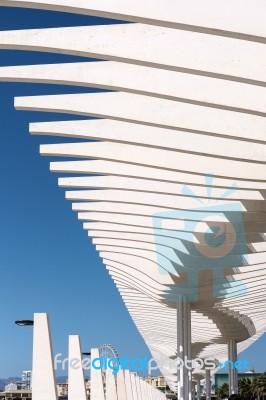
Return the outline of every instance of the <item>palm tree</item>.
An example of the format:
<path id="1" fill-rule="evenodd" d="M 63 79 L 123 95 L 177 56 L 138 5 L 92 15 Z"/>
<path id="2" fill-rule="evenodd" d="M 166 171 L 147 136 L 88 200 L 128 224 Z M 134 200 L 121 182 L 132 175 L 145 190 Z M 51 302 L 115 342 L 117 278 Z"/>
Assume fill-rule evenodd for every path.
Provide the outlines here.
<path id="1" fill-rule="evenodd" d="M 254 388 L 256 391 L 256 392 L 263 400 L 266 395 L 266 372 L 265 372 L 259 376 L 256 380 L 256 382 L 254 386 Z"/>
<path id="2" fill-rule="evenodd" d="M 258 378 L 254 378 L 252 382 L 252 387 L 254 399 L 259 400 L 260 400 L 260 397 L 258 393 Z"/>
<path id="3" fill-rule="evenodd" d="M 229 397 L 229 387 L 228 383 L 225 383 L 221 385 L 218 389 L 218 393 L 217 393 L 220 400 L 224 399 Z"/>
<path id="4" fill-rule="evenodd" d="M 239 394 L 243 399 L 244 400 L 251 400 L 254 398 L 255 380 L 253 380 L 249 377 L 244 377 L 238 381 L 239 393 Z"/>
<path id="5" fill-rule="evenodd" d="M 247 376 L 243 378 L 238 381 L 239 394 L 243 400 L 266 400 L 266 371 L 257 378 L 253 379 Z M 218 388 L 217 394 L 219 399 L 222 400 L 229 397 L 229 387 L 227 383 L 225 383 Z"/>

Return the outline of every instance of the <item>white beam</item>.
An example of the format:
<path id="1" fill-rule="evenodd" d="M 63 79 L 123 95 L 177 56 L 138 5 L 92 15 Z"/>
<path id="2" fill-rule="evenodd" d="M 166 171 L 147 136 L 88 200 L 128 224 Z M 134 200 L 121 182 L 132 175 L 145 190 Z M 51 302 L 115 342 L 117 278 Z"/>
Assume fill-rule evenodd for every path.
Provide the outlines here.
<path id="1" fill-rule="evenodd" d="M 91 62 L 56 64 L 33 65 L 5 67 L 0 67 L 0 81 L 8 81 L 31 82 L 72 85 L 82 86 L 140 94 L 206 106 L 211 107 L 226 108 L 236 111 L 244 111 L 248 113 L 266 113 L 266 96 L 264 87 L 253 85 L 247 85 L 243 83 L 203 76 L 136 65 L 109 61 L 110 62 Z M 127 79 L 130 75 L 131 79 Z"/>
<path id="2" fill-rule="evenodd" d="M 210 185 L 206 180 L 206 175 L 198 173 L 197 175 L 190 174 L 185 172 L 149 167 L 143 165 L 129 164 L 128 163 L 115 161 L 99 160 L 66 161 L 60 162 L 58 161 L 50 163 L 50 169 L 52 172 L 75 173 L 89 174 L 94 175 L 93 174 L 135 177 L 145 178 L 151 180 L 158 180 L 162 182 L 173 182 L 187 184 L 197 184 L 205 186 L 207 189 Z M 266 184 L 264 181 L 252 180 L 234 180 L 239 188 L 265 190 L 266 188 Z M 232 179 L 226 179 L 215 176 L 211 186 L 227 188 L 232 184 Z"/>
<path id="3" fill-rule="evenodd" d="M 138 123 L 165 128 L 169 128 L 190 130 L 213 135 L 235 137 L 265 142 L 265 118 L 259 116 L 190 104 L 136 94 L 132 93 L 114 92 L 103 93 L 89 93 L 37 96 L 15 97 L 15 108 L 19 110 L 30 110 L 84 115 L 107 118 L 128 122 Z"/>
<path id="4" fill-rule="evenodd" d="M 191 73 L 195 73 L 228 79 L 232 79 L 245 82 L 252 82 L 260 84 L 266 81 L 265 62 L 265 53 L 263 44 L 254 42 L 193 32 L 162 27 L 150 26 L 143 24 L 117 24 L 113 25 L 90 26 L 9 31 L 0 31 L 0 48 L 13 49 L 56 52 L 123 62 Z"/>
<path id="5" fill-rule="evenodd" d="M 213 34 L 216 34 L 258 41 L 266 37 L 264 18 L 266 11 L 264 0 L 257 0 L 253 1 L 249 0 L 236 0 L 232 2 L 229 0 L 224 0 L 221 4 L 219 1 L 203 0 L 200 3 L 196 0 L 191 0 L 188 2 L 178 2 L 174 3 L 170 0 L 146 0 L 144 4 L 141 0 L 129 0 L 125 3 L 115 0 L 110 1 L 106 0 L 33 0 L 1 0 L 0 5 L 5 6 L 26 7 L 69 12 L 124 20 L 161 26 L 172 27 L 178 29 L 186 29 Z"/>

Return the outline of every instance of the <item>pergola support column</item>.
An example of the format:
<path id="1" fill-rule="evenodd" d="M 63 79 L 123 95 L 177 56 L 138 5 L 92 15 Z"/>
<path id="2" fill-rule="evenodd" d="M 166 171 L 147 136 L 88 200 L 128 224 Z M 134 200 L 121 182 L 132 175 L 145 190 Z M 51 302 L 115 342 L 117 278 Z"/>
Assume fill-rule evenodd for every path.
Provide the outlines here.
<path id="1" fill-rule="evenodd" d="M 206 377 L 205 375 L 206 379 L 206 400 L 211 400 L 211 383 L 210 370 L 206 369 L 205 371 Z"/>
<path id="2" fill-rule="evenodd" d="M 195 382 L 192 382 L 192 400 L 196 400 L 195 393 Z"/>
<path id="3" fill-rule="evenodd" d="M 201 390 L 200 379 L 197 379 L 197 400 L 201 400 Z"/>
<path id="4" fill-rule="evenodd" d="M 238 371 L 236 367 L 235 369 L 235 364 L 237 360 L 237 345 L 236 340 L 232 339 L 228 341 L 228 358 L 229 362 L 228 363 L 228 368 L 229 388 L 229 395 L 238 393 Z"/>
<path id="5" fill-rule="evenodd" d="M 179 301 L 177 304 L 177 357 L 184 362 L 180 369 L 178 369 L 178 400 L 192 400 L 192 371 L 187 368 L 185 364 L 185 360 L 191 361 L 191 310 L 190 303 L 186 301 L 185 297 L 180 296 Z"/>

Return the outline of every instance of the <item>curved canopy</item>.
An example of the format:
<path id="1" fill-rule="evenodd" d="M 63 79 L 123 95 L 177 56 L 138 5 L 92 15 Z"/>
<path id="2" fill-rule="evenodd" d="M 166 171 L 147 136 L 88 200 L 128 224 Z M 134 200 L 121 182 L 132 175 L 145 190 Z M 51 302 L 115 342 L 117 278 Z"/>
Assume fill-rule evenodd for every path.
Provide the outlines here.
<path id="1" fill-rule="evenodd" d="M 205 358 L 211 356 L 222 361 L 227 360 L 227 344 L 230 339 L 237 340 L 239 352 L 246 348 L 264 332 L 266 317 L 265 272 L 266 252 L 265 235 L 266 230 L 265 173 L 266 151 L 265 123 L 266 107 L 266 55 L 265 2 L 261 0 L 226 0 L 222 2 L 210 0 L 171 1 L 165 0 L 127 0 L 123 2 L 116 0 L 0 0 L 0 5 L 37 8 L 100 16 L 134 23 L 66 28 L 24 30 L 0 32 L 0 48 L 54 52 L 97 58 L 102 61 L 62 64 L 6 67 L 0 68 L 0 80 L 63 84 L 105 89 L 110 92 L 24 97 L 14 99 L 16 109 L 84 115 L 84 120 L 34 123 L 29 126 L 32 134 L 72 138 L 74 142 L 41 145 L 41 155 L 61 156 L 64 160 L 51 163 L 51 171 L 80 175 L 60 178 L 59 185 L 66 188 L 66 198 L 73 202 L 73 211 L 77 212 L 117 287 L 133 320 L 157 361 L 171 388 L 176 389 L 176 372 L 172 367 L 172 360 L 176 358 L 177 328 L 177 302 L 181 296 L 191 303 L 192 356 Z"/>

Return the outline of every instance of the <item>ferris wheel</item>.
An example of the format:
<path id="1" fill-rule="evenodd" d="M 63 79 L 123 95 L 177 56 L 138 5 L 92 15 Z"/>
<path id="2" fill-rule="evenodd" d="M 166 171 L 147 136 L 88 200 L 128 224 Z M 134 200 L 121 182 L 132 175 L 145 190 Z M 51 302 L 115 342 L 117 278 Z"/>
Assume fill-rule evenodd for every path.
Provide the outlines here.
<path id="1" fill-rule="evenodd" d="M 117 350 L 110 344 L 104 344 L 99 347 L 99 356 L 105 359 L 105 360 L 116 359 L 118 363 L 119 361 L 119 356 Z M 102 368 L 102 374 L 104 386 L 106 383 L 106 369 L 104 368 Z M 115 381 L 116 379 L 116 374 L 115 376 Z"/>
<path id="2" fill-rule="evenodd" d="M 114 358 L 119 360 L 119 356 L 117 350 L 110 344 L 104 344 L 99 347 L 99 351 L 100 357 L 103 357 L 107 359 L 111 359 Z"/>

